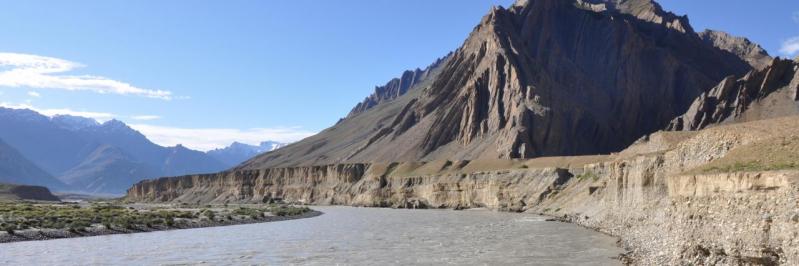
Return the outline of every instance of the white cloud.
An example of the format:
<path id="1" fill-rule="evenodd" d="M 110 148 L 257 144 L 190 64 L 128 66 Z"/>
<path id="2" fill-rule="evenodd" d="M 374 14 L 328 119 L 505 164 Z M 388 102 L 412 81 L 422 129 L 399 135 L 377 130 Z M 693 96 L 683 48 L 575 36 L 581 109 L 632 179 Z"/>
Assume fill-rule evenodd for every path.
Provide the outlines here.
<path id="1" fill-rule="evenodd" d="M 124 95 L 131 95 L 168 100 L 173 97 L 171 91 L 153 90 L 139 88 L 127 83 L 99 76 L 87 75 L 58 75 L 84 66 L 77 63 L 61 59 L 36 55 L 13 53 L 0 53 L 0 86 L 13 87 L 24 87 L 50 89 L 57 89 L 73 91 L 89 91 L 104 94 L 110 93 Z"/>
<path id="2" fill-rule="evenodd" d="M 781 53 L 788 56 L 792 56 L 799 52 L 799 36 L 798 36 L 791 38 L 783 42 L 782 45 L 780 49 L 780 53 Z"/>
<path id="3" fill-rule="evenodd" d="M 0 107 L 10 108 L 15 109 L 29 109 L 37 112 L 43 115 L 51 117 L 57 115 L 68 115 L 86 117 L 94 119 L 99 122 L 104 122 L 112 119 L 116 116 L 111 113 L 98 112 L 82 111 L 77 111 L 66 108 L 61 108 L 47 109 L 37 108 L 28 103 L 22 104 L 13 104 L 4 102 L 0 102 Z"/>
<path id="4" fill-rule="evenodd" d="M 154 115 L 138 115 L 136 116 L 131 116 L 132 119 L 137 120 L 143 121 L 156 120 L 161 118 L 160 116 Z"/>
<path id="5" fill-rule="evenodd" d="M 255 145 L 263 141 L 269 140 L 281 142 L 293 142 L 315 134 L 315 133 L 295 128 L 257 128 L 245 130 L 224 128 L 182 128 L 159 126 L 143 124 L 131 124 L 130 126 L 139 131 L 146 136 L 153 142 L 163 146 L 172 146 L 181 144 L 189 148 L 204 151 L 225 147 L 236 141 Z"/>
<path id="6" fill-rule="evenodd" d="M 37 98 L 42 97 L 40 96 L 42 95 L 37 92 L 34 91 L 30 91 L 26 94 L 31 97 L 35 97 Z"/>

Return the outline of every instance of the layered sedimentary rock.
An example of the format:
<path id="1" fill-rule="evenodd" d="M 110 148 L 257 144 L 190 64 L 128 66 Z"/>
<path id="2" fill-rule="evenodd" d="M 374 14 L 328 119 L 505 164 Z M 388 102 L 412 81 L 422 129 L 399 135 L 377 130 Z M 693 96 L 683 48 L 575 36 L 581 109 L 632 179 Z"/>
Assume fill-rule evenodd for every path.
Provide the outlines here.
<path id="1" fill-rule="evenodd" d="M 389 93 L 380 93 L 360 105 L 370 108 L 338 123 L 315 136 L 246 162 L 237 169 L 249 169 L 352 162 L 418 161 L 443 159 L 462 160 L 509 158 L 607 153 L 620 150 L 645 134 L 664 128 L 675 117 L 683 113 L 696 97 L 729 75 L 742 75 L 752 68 L 736 55 L 716 47 L 700 38 L 690 27 L 686 18 L 664 11 L 653 1 L 588 1 L 540 0 L 519 2 L 509 9 L 495 7 L 484 17 L 460 48 L 450 55 L 429 78 L 429 86 L 422 86 L 382 104 L 377 99 L 398 95 L 402 87 L 390 86 Z"/>
<path id="2" fill-rule="evenodd" d="M 727 77 L 709 91 L 701 94 L 691 105 L 686 113 L 674 119 L 667 128 L 671 130 L 697 130 L 712 125 L 725 123 L 757 120 L 799 114 L 799 71 L 799 64 L 795 61 L 776 58 L 763 70 L 754 70 L 738 80 L 733 76 Z"/>
<path id="3" fill-rule="evenodd" d="M 748 162 L 736 162 L 738 150 L 749 154 L 777 138 L 781 139 L 775 150 L 759 151 L 765 159 L 783 151 L 789 158 L 799 146 L 799 117 L 784 118 L 716 127 L 698 132 L 662 132 L 643 138 L 621 153 L 603 156 L 557 157 L 526 160 L 436 161 L 422 163 L 348 164 L 235 171 L 216 174 L 175 177 L 141 182 L 128 191 L 127 200 L 150 202 L 218 203 L 237 202 L 263 202 L 278 199 L 295 203 L 330 204 L 409 208 L 468 208 L 483 207 L 498 210 L 541 212 L 557 216 L 619 236 L 625 246 L 631 250 L 631 257 L 641 264 L 669 264 L 688 262 L 697 264 L 776 263 L 799 263 L 799 214 L 796 210 L 799 187 L 799 166 L 758 160 L 762 168 L 757 169 Z M 726 170 L 720 162 L 732 167 L 747 165 L 747 171 Z"/>

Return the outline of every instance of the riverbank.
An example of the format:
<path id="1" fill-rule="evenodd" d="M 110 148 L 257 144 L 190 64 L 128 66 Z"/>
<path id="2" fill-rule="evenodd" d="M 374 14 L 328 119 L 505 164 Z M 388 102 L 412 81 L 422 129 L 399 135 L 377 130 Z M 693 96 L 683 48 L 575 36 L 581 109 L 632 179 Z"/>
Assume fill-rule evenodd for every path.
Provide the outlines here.
<path id="1" fill-rule="evenodd" d="M 235 225 L 282 221 L 314 217 L 323 213 L 304 207 L 296 207 L 288 205 L 256 205 L 252 204 L 242 205 L 210 205 L 194 207 L 184 205 L 154 204 L 74 204 L 66 203 L 58 204 L 19 202 L 1 202 L 0 207 L 0 243 L 82 237 L 116 234 L 125 234 Z"/>
<path id="2" fill-rule="evenodd" d="M 795 163 L 799 154 L 799 117 L 790 117 L 716 127 L 696 132 L 662 132 L 647 136 L 620 153 L 608 155 L 541 158 L 526 160 L 441 161 L 396 163 L 359 163 L 232 171 L 215 174 L 176 177 L 145 181 L 135 185 L 128 191 L 127 199 L 142 202 L 259 202 L 275 197 L 288 202 L 327 205 L 408 208 L 485 208 L 502 211 L 539 213 L 556 217 L 621 238 L 621 246 L 630 251 L 629 262 L 645 265 L 680 265 L 799 264 L 799 166 Z"/>

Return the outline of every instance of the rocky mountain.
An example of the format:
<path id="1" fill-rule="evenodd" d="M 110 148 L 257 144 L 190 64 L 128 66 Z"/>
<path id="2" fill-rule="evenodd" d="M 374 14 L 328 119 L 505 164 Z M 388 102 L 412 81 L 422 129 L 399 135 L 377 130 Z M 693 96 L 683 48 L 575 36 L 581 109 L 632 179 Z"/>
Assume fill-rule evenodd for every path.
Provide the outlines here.
<path id="1" fill-rule="evenodd" d="M 235 142 L 229 146 L 224 148 L 212 150 L 207 152 L 208 155 L 228 165 L 235 166 L 259 154 L 275 150 L 288 144 L 272 141 L 263 141 L 258 146 Z"/>
<path id="2" fill-rule="evenodd" d="M 41 169 L 35 164 L 27 159 L 15 149 L 0 139 L 0 183 L 10 184 L 31 185 L 36 185 L 45 186 L 57 189 L 66 189 L 68 186 L 45 171 Z"/>
<path id="3" fill-rule="evenodd" d="M 691 105 L 686 113 L 674 119 L 666 129 L 671 130 L 698 130 L 706 127 L 725 123 L 751 121 L 799 114 L 799 65 L 796 61 L 777 58 L 772 60 L 765 68 L 751 71 L 743 77 L 739 79 L 734 76 L 727 77 L 710 90 L 700 95 Z"/>
<path id="4" fill-rule="evenodd" d="M 756 69 L 761 70 L 769 66 L 773 58 L 759 45 L 743 37 L 736 37 L 724 32 L 711 30 L 706 30 L 703 32 L 699 33 L 700 38 L 716 47 L 732 53 L 740 57 L 749 63 L 753 67 Z"/>
<path id="5" fill-rule="evenodd" d="M 377 93 L 369 98 L 378 99 L 396 95 L 391 101 L 368 100 L 358 105 L 347 118 L 318 134 L 274 152 L 263 154 L 244 163 L 239 169 L 254 169 L 281 166 L 313 165 L 346 162 L 426 161 L 440 159 L 528 158 L 541 156 L 595 154 L 619 151 L 642 136 L 667 126 L 673 118 L 686 111 L 695 98 L 727 76 L 741 76 L 753 68 L 742 58 L 707 41 L 692 29 L 687 18 L 665 11 L 652 0 L 537 0 L 518 2 L 510 8 L 494 7 L 479 23 L 461 46 L 430 72 L 425 79 L 401 94 L 399 89 L 386 90 L 392 93 Z"/>
<path id="6" fill-rule="evenodd" d="M 420 83 L 431 80 L 430 77 L 438 73 L 434 72 L 448 59 L 451 53 L 446 56 L 438 59 L 435 62 L 424 69 L 407 70 L 398 78 L 394 78 L 384 85 L 376 87 L 374 93 L 369 96 L 355 106 L 347 116 L 347 117 L 351 117 L 363 112 L 381 103 L 393 100 L 407 93 L 409 89 L 417 87 Z"/>
<path id="7" fill-rule="evenodd" d="M 0 108 L 0 127 L 12 129 L 0 131 L 0 138 L 6 141 L 8 145 L 15 148 L 19 153 L 49 174 L 69 185 L 68 191 L 119 194 L 132 184 L 143 179 L 166 175 L 177 175 L 220 171 L 233 166 L 219 161 L 202 152 L 187 149 L 181 146 L 173 147 L 163 147 L 151 142 L 143 135 L 117 120 L 111 120 L 101 124 L 92 119 L 73 116 L 61 116 L 47 117 L 30 110 Z M 50 186 L 51 189 L 62 191 L 66 188 Z"/>

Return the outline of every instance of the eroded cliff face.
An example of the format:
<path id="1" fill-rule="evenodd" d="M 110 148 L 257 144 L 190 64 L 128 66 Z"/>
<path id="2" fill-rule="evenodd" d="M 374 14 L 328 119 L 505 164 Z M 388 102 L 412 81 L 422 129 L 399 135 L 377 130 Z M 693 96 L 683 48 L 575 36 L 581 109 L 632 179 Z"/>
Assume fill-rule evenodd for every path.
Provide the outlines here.
<path id="1" fill-rule="evenodd" d="M 710 128 L 697 132 L 662 132 L 643 138 L 621 153 L 604 156 L 538 158 L 530 160 L 434 161 L 423 163 L 353 164 L 247 170 L 208 175 L 196 175 L 140 182 L 129 190 L 127 200 L 150 202 L 220 203 L 231 202 L 261 202 L 277 199 L 297 203 L 408 208 L 487 208 L 497 210 L 538 212 L 556 216 L 621 237 L 623 245 L 631 250 L 631 258 L 642 264 L 671 264 L 689 262 L 700 264 L 775 263 L 799 264 L 799 201 L 799 171 L 794 167 L 764 165 L 762 170 L 719 172 L 698 169 L 710 163 L 718 162 L 737 149 L 773 142 L 775 138 L 798 139 L 799 116 Z"/>

